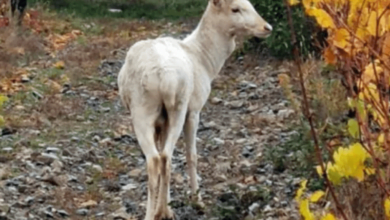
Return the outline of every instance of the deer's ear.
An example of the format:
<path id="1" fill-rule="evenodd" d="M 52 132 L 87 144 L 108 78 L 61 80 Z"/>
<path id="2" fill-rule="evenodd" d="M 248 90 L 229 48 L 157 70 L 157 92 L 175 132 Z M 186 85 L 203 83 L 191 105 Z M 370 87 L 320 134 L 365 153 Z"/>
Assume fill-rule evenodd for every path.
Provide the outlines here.
<path id="1" fill-rule="evenodd" d="M 221 5 L 222 0 L 210 0 L 214 5 L 215 6 L 220 7 L 218 6 L 222 6 Z"/>

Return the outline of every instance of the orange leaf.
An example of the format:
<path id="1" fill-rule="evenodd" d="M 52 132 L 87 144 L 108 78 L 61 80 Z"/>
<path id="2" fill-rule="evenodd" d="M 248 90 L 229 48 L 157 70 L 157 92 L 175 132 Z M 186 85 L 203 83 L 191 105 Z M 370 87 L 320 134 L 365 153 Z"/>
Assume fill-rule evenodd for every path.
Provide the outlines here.
<path id="1" fill-rule="evenodd" d="M 326 63 L 335 65 L 337 61 L 337 58 L 333 51 L 330 47 L 328 47 L 324 50 L 324 54 L 323 55 Z"/>

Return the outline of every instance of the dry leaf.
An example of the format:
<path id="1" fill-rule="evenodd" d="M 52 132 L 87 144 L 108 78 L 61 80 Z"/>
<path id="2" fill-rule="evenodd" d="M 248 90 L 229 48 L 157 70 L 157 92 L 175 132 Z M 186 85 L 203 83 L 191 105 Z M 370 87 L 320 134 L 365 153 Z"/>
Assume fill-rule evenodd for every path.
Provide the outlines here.
<path id="1" fill-rule="evenodd" d="M 65 67 L 65 65 L 64 61 L 59 61 L 55 63 L 54 66 L 55 68 L 60 69 L 64 69 Z"/>

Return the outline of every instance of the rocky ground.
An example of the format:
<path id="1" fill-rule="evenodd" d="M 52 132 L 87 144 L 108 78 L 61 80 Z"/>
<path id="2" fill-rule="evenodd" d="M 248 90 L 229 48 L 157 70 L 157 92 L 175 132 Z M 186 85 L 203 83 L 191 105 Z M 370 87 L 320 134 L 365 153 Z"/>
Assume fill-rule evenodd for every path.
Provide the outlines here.
<path id="1" fill-rule="evenodd" d="M 83 83 L 61 85 L 61 93 L 46 96 L 32 92 L 31 99 L 40 104 L 28 107 L 10 103 L 7 107 L 8 112 L 33 115 L 34 126 L 3 129 L 0 139 L 0 220 L 47 219 L 142 219 L 145 211 L 147 178 L 145 167 L 145 159 L 141 152 L 131 127 L 131 116 L 121 105 L 117 92 L 116 78 L 128 47 L 119 47 L 109 53 L 92 75 Z M 208 219 L 299 219 L 293 199 L 299 179 L 285 172 L 281 173 L 275 171 L 272 164 L 264 159 L 264 149 L 274 147 L 287 140 L 295 132 L 289 129 L 294 117 L 294 112 L 289 106 L 278 83 L 278 74 L 289 71 L 287 67 L 276 62 L 247 55 L 232 58 L 228 60 L 220 75 L 213 84 L 213 90 L 208 102 L 202 111 L 197 143 L 199 158 L 198 170 L 202 195 L 206 205 L 206 209 L 200 209 L 192 205 L 188 200 L 189 189 L 183 140 L 180 138 L 174 153 L 171 187 L 172 207 L 180 220 Z M 71 44 L 66 51 L 72 51 Z"/>

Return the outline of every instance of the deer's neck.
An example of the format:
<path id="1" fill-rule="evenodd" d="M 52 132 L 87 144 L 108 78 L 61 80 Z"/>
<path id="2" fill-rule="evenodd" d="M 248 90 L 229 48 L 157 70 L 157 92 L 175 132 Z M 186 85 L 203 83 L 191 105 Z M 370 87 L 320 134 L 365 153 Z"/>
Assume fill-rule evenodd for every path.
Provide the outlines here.
<path id="1" fill-rule="evenodd" d="M 212 10 L 209 5 L 204 13 L 200 22 L 197 27 L 184 41 L 195 54 L 198 59 L 205 68 L 207 73 L 195 73 L 198 74 L 208 74 L 211 81 L 217 76 L 224 64 L 227 58 L 231 55 L 235 48 L 235 36 L 229 35 L 228 33 L 220 31 L 223 24 L 214 19 Z"/>

